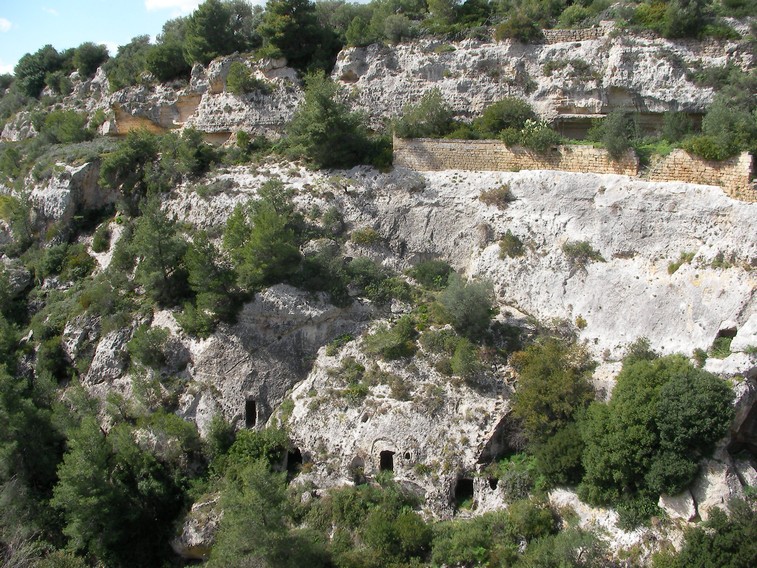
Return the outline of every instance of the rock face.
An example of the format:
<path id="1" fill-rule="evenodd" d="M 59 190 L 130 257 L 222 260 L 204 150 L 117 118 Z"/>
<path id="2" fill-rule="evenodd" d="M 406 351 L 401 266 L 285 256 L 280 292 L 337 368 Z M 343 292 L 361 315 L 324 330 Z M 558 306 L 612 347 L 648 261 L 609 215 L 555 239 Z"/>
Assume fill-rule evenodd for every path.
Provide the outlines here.
<path id="1" fill-rule="evenodd" d="M 118 191 L 104 188 L 98 184 L 99 162 L 90 162 L 77 167 L 65 165 L 60 173 L 55 173 L 45 184 L 35 186 L 30 195 L 30 199 L 37 217 L 37 222 L 45 227 L 57 222 L 64 227 L 69 224 L 75 215 L 86 211 L 99 210 L 115 203 L 118 197 Z"/>
<path id="2" fill-rule="evenodd" d="M 439 375 L 428 358 L 416 357 L 412 363 L 379 361 L 362 353 L 360 342 L 350 342 L 338 355 L 330 356 L 322 349 L 310 374 L 292 393 L 294 407 L 287 423 L 293 442 L 313 468 L 305 478 L 320 486 L 357 481 L 364 476 L 373 477 L 382 471 L 392 471 L 396 481 L 425 498 L 425 506 L 436 515 L 447 517 L 453 515 L 455 500 L 471 499 L 473 509 L 483 508 L 498 492 L 483 478 L 473 481 L 481 463 L 488 462 L 485 452 L 491 439 L 497 435 L 503 416 L 507 414 L 510 389 L 502 377 L 487 376 L 485 382 L 473 386 Z M 373 384 L 364 395 L 351 391 L 349 381 L 344 378 L 344 369 L 353 369 L 356 363 L 370 376 L 366 381 Z"/>
<path id="3" fill-rule="evenodd" d="M 615 107 L 657 113 L 669 110 L 703 112 L 712 97 L 712 90 L 696 87 L 685 77 L 686 65 L 696 64 L 704 67 L 721 66 L 728 61 L 746 69 L 752 62 L 752 53 L 746 44 L 731 43 L 709 44 L 648 38 L 612 33 L 603 34 L 592 34 L 595 38 L 582 41 L 563 41 L 557 37 L 549 44 L 527 45 L 509 41 L 499 42 L 468 40 L 457 43 L 445 43 L 438 40 L 422 40 L 390 47 L 377 45 L 345 49 L 340 53 L 332 76 L 350 87 L 356 105 L 369 113 L 375 121 L 399 114 L 404 104 L 416 102 L 423 92 L 439 87 L 445 99 L 460 116 L 472 118 L 493 102 L 508 96 L 517 96 L 529 99 L 544 117 L 553 118 L 558 114 L 589 115 L 607 112 Z"/>
<path id="4" fill-rule="evenodd" d="M 216 532 L 222 516 L 219 510 L 219 497 L 215 495 L 201 500 L 194 503 L 190 511 L 185 518 L 181 528 L 181 532 L 171 543 L 173 550 L 182 557 L 189 560 L 208 560 Z"/>

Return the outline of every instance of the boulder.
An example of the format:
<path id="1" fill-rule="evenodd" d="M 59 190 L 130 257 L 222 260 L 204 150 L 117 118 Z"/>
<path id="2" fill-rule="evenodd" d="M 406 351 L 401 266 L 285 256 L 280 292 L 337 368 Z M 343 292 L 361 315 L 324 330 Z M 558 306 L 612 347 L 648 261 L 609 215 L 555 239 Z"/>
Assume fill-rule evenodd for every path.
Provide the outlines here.
<path id="1" fill-rule="evenodd" d="M 699 516 L 705 521 L 709 518 L 711 510 L 715 508 L 727 509 L 729 501 L 734 498 L 743 497 L 743 488 L 732 464 L 712 459 L 704 459 L 700 466 L 700 473 L 690 488 Z"/>
<path id="2" fill-rule="evenodd" d="M 697 509 L 692 495 L 690 491 L 686 490 L 676 495 L 661 495 L 658 501 L 658 506 L 665 511 L 668 516 L 672 519 L 677 519 L 689 522 L 694 520 L 697 515 Z"/>
<path id="3" fill-rule="evenodd" d="M 171 546 L 178 555 L 188 560 L 208 560 L 222 515 L 219 504 L 219 494 L 213 494 L 202 498 L 195 502 L 181 525 L 180 532 L 171 542 Z"/>

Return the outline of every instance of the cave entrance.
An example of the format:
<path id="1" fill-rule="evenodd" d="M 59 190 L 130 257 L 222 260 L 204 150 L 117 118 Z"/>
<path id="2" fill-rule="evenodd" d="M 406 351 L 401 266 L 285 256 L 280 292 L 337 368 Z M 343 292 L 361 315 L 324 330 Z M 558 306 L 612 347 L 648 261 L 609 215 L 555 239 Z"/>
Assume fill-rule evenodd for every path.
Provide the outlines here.
<path id="1" fill-rule="evenodd" d="M 488 482 L 490 489 L 495 490 L 497 489 L 498 485 L 499 479 L 495 477 L 490 477 L 489 479 L 488 477 Z"/>
<path id="2" fill-rule="evenodd" d="M 256 425 L 257 421 L 257 405 L 255 400 L 251 398 L 248 398 L 245 403 L 245 424 L 247 428 L 252 428 Z"/>
<path id="3" fill-rule="evenodd" d="M 379 471 L 393 471 L 394 465 L 394 452 L 388 450 L 380 451 L 380 456 Z"/>
<path id="4" fill-rule="evenodd" d="M 473 478 L 459 478 L 456 482 L 454 490 L 454 500 L 455 504 L 458 509 L 468 509 L 472 508 L 473 503 L 474 487 Z"/>
<path id="5" fill-rule="evenodd" d="M 293 477 L 299 473 L 302 467 L 303 463 L 303 457 L 301 452 L 299 448 L 295 447 L 287 452 L 287 461 L 286 468 L 289 475 Z"/>

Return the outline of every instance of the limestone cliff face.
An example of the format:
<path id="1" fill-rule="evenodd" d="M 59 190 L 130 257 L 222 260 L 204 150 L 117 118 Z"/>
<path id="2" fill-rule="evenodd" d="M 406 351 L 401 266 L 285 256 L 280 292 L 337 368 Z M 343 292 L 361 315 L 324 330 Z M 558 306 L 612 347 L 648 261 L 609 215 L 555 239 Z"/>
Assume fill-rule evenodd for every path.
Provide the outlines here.
<path id="1" fill-rule="evenodd" d="M 608 30 L 584 41 L 564 41 L 558 36 L 549 43 L 529 46 L 510 41 L 499 42 L 472 40 L 448 44 L 437 40 L 423 40 L 389 47 L 377 45 L 346 49 L 340 53 L 332 76 L 350 88 L 350 99 L 376 121 L 400 114 L 404 104 L 416 102 L 425 91 L 437 87 L 457 113 L 464 117 L 474 117 L 488 105 L 506 96 L 526 97 L 546 118 L 554 118 L 558 113 L 584 115 L 604 113 L 614 108 L 626 108 L 646 112 L 682 111 L 703 112 L 713 96 L 711 89 L 698 87 L 688 80 L 685 73 L 687 66 L 720 66 L 730 63 L 746 68 L 752 64 L 753 56 L 748 46 L 733 42 L 710 43 L 674 41 L 615 33 Z"/>

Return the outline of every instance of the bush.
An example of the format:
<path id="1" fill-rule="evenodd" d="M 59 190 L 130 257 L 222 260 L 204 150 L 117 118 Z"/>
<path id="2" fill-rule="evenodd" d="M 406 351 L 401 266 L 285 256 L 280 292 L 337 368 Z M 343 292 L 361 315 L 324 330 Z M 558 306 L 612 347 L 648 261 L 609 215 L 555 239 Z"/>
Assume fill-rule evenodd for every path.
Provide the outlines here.
<path id="1" fill-rule="evenodd" d="M 262 81 L 253 76 L 247 66 L 240 62 L 236 61 L 231 64 L 226 80 L 226 89 L 233 94 L 240 96 L 248 94 L 256 91 L 265 94 L 270 92 L 270 86 L 264 81 Z"/>
<path id="2" fill-rule="evenodd" d="M 132 359 L 149 368 L 158 369 L 166 364 L 166 356 L 164 351 L 169 335 L 168 329 L 159 327 L 153 328 L 146 324 L 136 329 L 131 340 L 127 344 L 127 349 Z"/>
<path id="3" fill-rule="evenodd" d="M 467 381 L 471 379 L 480 371 L 481 367 L 479 360 L 478 350 L 467 338 L 463 338 L 458 341 L 451 359 L 450 363 L 453 374 L 462 378 Z"/>
<path id="4" fill-rule="evenodd" d="M 73 65 L 76 67 L 81 78 L 85 79 L 93 76 L 98 68 L 109 59 L 107 46 L 102 44 L 98 45 L 91 42 L 84 42 L 76 50 L 73 57 Z"/>
<path id="5" fill-rule="evenodd" d="M 668 273 L 671 275 L 675 273 L 683 264 L 689 264 L 693 259 L 696 253 L 690 252 L 682 252 L 679 257 L 677 261 L 669 263 L 668 268 Z"/>
<path id="6" fill-rule="evenodd" d="M 543 39 L 543 34 L 537 24 L 529 17 L 523 13 L 517 12 L 511 16 L 504 22 L 496 26 L 494 36 L 497 41 L 502 41 L 506 39 L 513 39 L 523 43 L 536 43 Z"/>
<path id="7" fill-rule="evenodd" d="M 424 287 L 431 290 L 440 290 L 447 286 L 449 276 L 453 271 L 449 264 L 440 260 L 428 260 L 419 263 L 408 271 L 409 275 Z"/>
<path id="8" fill-rule="evenodd" d="M 158 81 L 165 82 L 184 77 L 188 77 L 191 71 L 191 66 L 186 62 L 182 44 L 177 41 L 169 41 L 160 43 L 149 48 L 144 55 L 144 63 L 146 70 L 156 77 Z"/>
<path id="9" fill-rule="evenodd" d="M 364 346 L 367 353 L 380 356 L 387 360 L 393 360 L 411 356 L 416 352 L 415 339 L 417 335 L 412 318 L 408 315 L 401 317 L 391 328 L 385 325 L 380 327 L 372 334 L 366 337 L 364 342 Z"/>
<path id="10" fill-rule="evenodd" d="M 487 205 L 495 206 L 502 210 L 506 209 L 508 205 L 516 199 L 512 192 L 507 184 L 506 184 L 494 189 L 482 191 L 479 196 L 479 200 Z"/>
<path id="11" fill-rule="evenodd" d="M 502 260 L 506 257 L 513 258 L 523 256 L 525 253 L 525 248 L 523 243 L 520 238 L 515 235 L 508 229 L 508 230 L 500 241 L 499 245 L 500 247 L 500 251 L 499 255 Z"/>
<path id="12" fill-rule="evenodd" d="M 503 129 L 512 128 L 519 130 L 523 128 L 528 120 L 532 120 L 536 119 L 536 115 L 533 109 L 529 103 L 523 100 L 513 97 L 508 97 L 488 106 L 483 112 L 481 117 L 477 118 L 474 122 L 474 128 L 485 136 L 490 137 L 496 137 Z"/>
<path id="13" fill-rule="evenodd" d="M 472 340 L 480 339 L 488 329 L 492 315 L 492 288 L 490 284 L 481 282 L 473 282 L 467 283 L 455 274 L 450 277 L 448 287 L 439 295 L 439 303 L 443 309 L 445 315 L 458 333 Z"/>
<path id="14" fill-rule="evenodd" d="M 619 159 L 631 146 L 632 142 L 637 136 L 638 127 L 635 118 L 632 114 L 621 111 L 614 111 L 605 118 L 600 125 L 598 130 L 598 139 L 604 146 L 613 159 Z M 590 136 L 596 137 L 597 135 L 590 132 Z"/>
<path id="15" fill-rule="evenodd" d="M 588 241 L 568 241 L 561 246 L 563 252 L 573 267 L 584 269 L 590 262 L 605 262 L 605 260 L 599 252 L 593 248 Z"/>
<path id="16" fill-rule="evenodd" d="M 378 244 L 382 239 L 380 233 L 371 227 L 364 227 L 366 228 L 357 229 L 352 232 L 350 236 L 350 240 L 357 245 L 368 246 L 372 246 Z"/>
<path id="17" fill-rule="evenodd" d="M 406 105 L 403 109 L 402 116 L 393 123 L 395 135 L 401 138 L 439 138 L 450 132 L 452 125 L 452 110 L 444 100 L 441 92 L 437 87 L 423 94 L 417 105 Z"/>
<path id="18" fill-rule="evenodd" d="M 698 156 L 707 160 L 720 161 L 727 159 L 735 155 L 735 148 L 730 142 L 726 142 L 719 138 L 703 134 L 687 138 L 681 145 L 683 149 L 692 154 Z"/>
<path id="19" fill-rule="evenodd" d="M 544 121 L 527 120 L 525 125 L 521 133 L 521 144 L 525 147 L 536 152 L 543 153 L 562 142 L 562 138 L 560 134 L 554 130 Z"/>
<path id="20" fill-rule="evenodd" d="M 51 112 L 46 116 L 40 133 L 52 143 L 58 143 L 62 144 L 82 142 L 93 138 L 93 132 L 87 128 L 87 115 L 71 110 L 56 110 Z"/>

